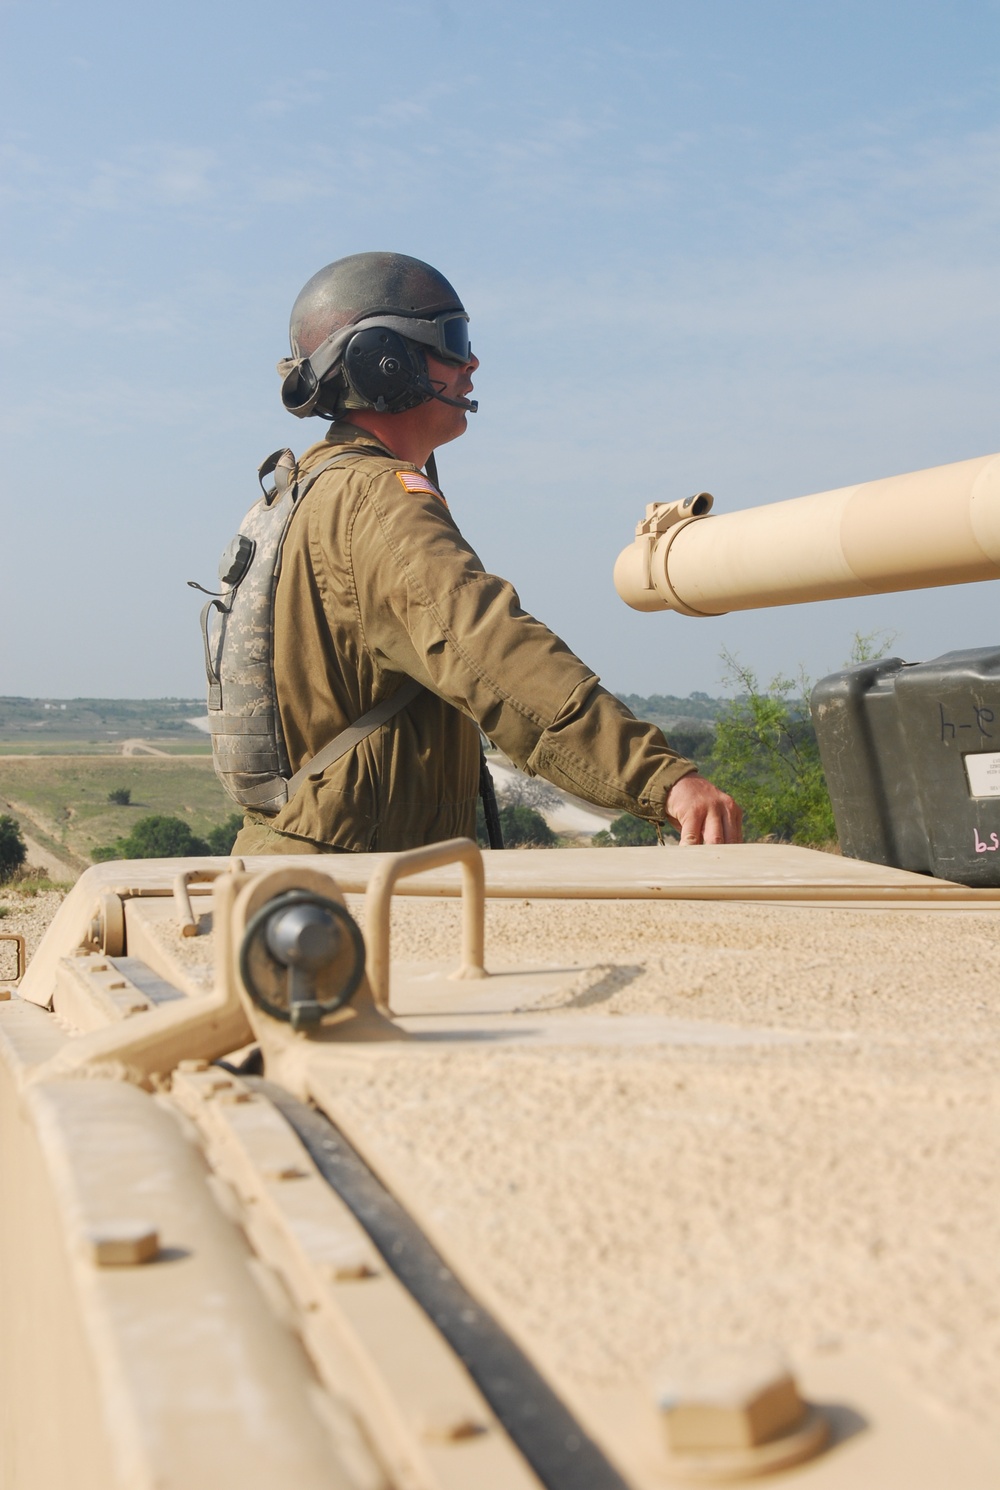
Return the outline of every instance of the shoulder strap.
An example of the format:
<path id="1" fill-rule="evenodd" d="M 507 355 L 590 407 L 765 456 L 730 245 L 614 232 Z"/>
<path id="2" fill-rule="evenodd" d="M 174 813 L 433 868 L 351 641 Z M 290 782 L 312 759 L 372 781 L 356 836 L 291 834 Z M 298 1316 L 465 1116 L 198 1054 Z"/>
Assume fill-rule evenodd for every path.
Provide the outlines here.
<path id="1" fill-rule="evenodd" d="M 348 455 L 358 452 L 350 449 L 344 449 L 328 459 L 295 483 L 295 497 L 296 503 L 305 495 L 319 476 L 336 463 Z"/>
<path id="2" fill-rule="evenodd" d="M 319 777 L 332 764 L 355 747 L 413 700 L 423 687 L 415 680 L 409 679 L 398 690 L 368 711 L 358 720 L 339 734 L 301 767 L 288 781 L 289 800 L 307 779 Z M 365 447 L 346 447 L 311 471 L 297 485 L 296 499 L 300 501 L 319 476 L 347 455 L 366 453 Z"/>
<path id="3" fill-rule="evenodd" d="M 296 493 L 296 502 L 300 501 L 308 491 L 319 476 L 342 459 L 350 455 L 379 454 L 368 447 L 349 447 L 342 448 L 336 453 L 295 483 Z M 394 457 L 388 456 L 390 460 Z"/>
<path id="4" fill-rule="evenodd" d="M 413 700 L 422 689 L 422 684 L 411 678 L 394 693 L 376 705 L 352 725 L 343 731 L 302 766 L 288 781 L 289 799 L 307 779 L 318 777 L 332 764 L 366 738 Z"/>

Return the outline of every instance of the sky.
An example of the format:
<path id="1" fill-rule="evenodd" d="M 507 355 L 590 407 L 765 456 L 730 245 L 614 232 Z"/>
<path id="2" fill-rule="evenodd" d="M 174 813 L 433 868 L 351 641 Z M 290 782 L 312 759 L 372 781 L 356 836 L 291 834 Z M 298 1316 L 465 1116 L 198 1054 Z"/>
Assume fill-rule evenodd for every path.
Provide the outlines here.
<path id="1" fill-rule="evenodd" d="M 379 0 L 379 4 L 182 0 L 155 7 L 109 0 L 0 0 L 0 296 L 2 477 L 0 694 L 50 698 L 196 696 L 205 689 L 192 578 L 212 587 L 219 557 L 255 496 L 257 464 L 277 446 L 307 447 L 324 429 L 282 411 L 275 362 L 287 352 L 287 315 L 302 284 L 325 263 L 363 249 L 395 249 L 430 261 L 453 281 L 470 312 L 480 410 L 462 440 L 441 450 L 438 469 L 455 518 L 484 560 L 618 692 L 727 692 L 725 650 L 765 681 L 782 672 L 820 677 L 844 665 L 856 633 L 895 635 L 892 651 L 913 661 L 998 641 L 996 583 L 699 619 L 631 613 L 613 592 L 611 567 L 648 503 L 711 490 L 717 514 L 1000 450 L 996 400 L 1000 367 L 1000 6 L 996 0 L 698 0 L 556 0 Z"/>

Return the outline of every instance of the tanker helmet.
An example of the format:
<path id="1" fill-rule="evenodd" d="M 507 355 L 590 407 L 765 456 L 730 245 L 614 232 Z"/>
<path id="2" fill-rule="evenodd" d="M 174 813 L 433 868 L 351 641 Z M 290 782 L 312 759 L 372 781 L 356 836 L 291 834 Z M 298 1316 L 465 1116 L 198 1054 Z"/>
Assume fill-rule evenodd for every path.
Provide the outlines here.
<path id="1" fill-rule="evenodd" d="M 469 361 L 468 315 L 452 285 L 432 266 L 406 255 L 370 251 L 343 258 L 322 269 L 308 281 L 293 305 L 290 323 L 291 356 L 277 365 L 283 378 L 282 400 L 287 410 L 299 417 L 314 415 L 331 418 L 348 408 L 371 408 L 395 414 L 436 397 L 474 412 L 476 401 L 447 399 L 429 378 L 425 353 L 430 350 L 439 360 L 461 364 Z"/>

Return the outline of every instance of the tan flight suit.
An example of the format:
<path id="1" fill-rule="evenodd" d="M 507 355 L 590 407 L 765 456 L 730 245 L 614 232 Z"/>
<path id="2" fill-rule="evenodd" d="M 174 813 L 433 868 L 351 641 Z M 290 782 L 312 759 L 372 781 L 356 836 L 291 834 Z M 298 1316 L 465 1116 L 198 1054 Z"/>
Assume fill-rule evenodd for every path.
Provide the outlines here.
<path id="1" fill-rule="evenodd" d="M 401 850 L 461 835 L 474 836 L 479 769 L 479 727 L 517 766 L 593 803 L 662 822 L 668 790 L 695 766 L 672 752 L 658 728 L 638 721 L 556 635 L 522 609 L 511 584 L 485 571 L 436 490 L 406 490 L 427 481 L 416 467 L 389 454 L 369 433 L 339 422 L 300 459 L 299 470 L 306 473 L 346 445 L 363 447 L 320 476 L 302 500 L 288 531 L 275 600 L 275 674 L 281 719 L 293 771 L 410 677 L 426 685 L 423 692 L 315 781 L 307 781 L 275 817 L 249 812 L 234 853 Z"/>

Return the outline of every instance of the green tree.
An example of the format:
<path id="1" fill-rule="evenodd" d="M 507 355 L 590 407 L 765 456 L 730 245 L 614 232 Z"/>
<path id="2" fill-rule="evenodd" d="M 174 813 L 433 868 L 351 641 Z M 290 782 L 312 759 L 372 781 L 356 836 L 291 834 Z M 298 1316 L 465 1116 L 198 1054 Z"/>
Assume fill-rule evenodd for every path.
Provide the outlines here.
<path id="1" fill-rule="evenodd" d="M 90 856 L 97 862 L 122 859 L 189 857 L 207 856 L 210 851 L 207 842 L 193 834 L 187 823 L 170 815 L 156 814 L 140 819 L 127 837 L 117 839 L 113 844 L 95 848 Z"/>
<path id="2" fill-rule="evenodd" d="M 659 841 L 655 827 L 652 823 L 629 814 L 622 814 L 609 825 L 608 829 L 599 831 L 593 836 L 592 845 L 597 847 L 612 846 L 638 846 L 655 844 Z"/>
<path id="3" fill-rule="evenodd" d="M 244 822 L 243 815 L 238 813 L 232 813 L 223 823 L 212 828 L 207 835 L 207 842 L 210 854 L 217 856 L 228 856 L 232 851 L 236 837 L 243 827 Z"/>
<path id="4" fill-rule="evenodd" d="M 27 851 L 20 827 L 16 819 L 9 815 L 0 815 L 0 883 L 8 881 L 25 862 Z"/>
<path id="5" fill-rule="evenodd" d="M 867 633 L 856 632 L 853 637 L 850 658 L 845 664 L 845 668 L 879 660 L 884 657 L 896 641 L 898 633 L 880 629 Z"/>
<path id="6" fill-rule="evenodd" d="M 710 727 L 679 727 L 666 729 L 665 733 L 671 747 L 678 753 L 691 760 L 704 760 L 711 756 L 715 740 L 714 730 Z"/>
<path id="7" fill-rule="evenodd" d="M 510 802 L 505 802 L 499 806 L 499 819 L 505 847 L 533 846 L 538 847 L 554 847 L 558 840 L 540 812 L 527 805 Z M 477 806 L 477 840 L 481 847 L 488 847 L 488 837 L 481 801 Z"/>
<path id="8" fill-rule="evenodd" d="M 549 827 L 541 813 L 529 806 L 516 803 L 504 803 L 498 811 L 505 844 L 510 847 L 526 846 L 551 847 L 556 844 L 556 836 Z"/>
<path id="9" fill-rule="evenodd" d="M 108 794 L 108 798 L 109 802 L 116 805 L 127 806 L 131 804 L 131 790 L 126 787 L 119 787 L 111 790 Z"/>
<path id="10" fill-rule="evenodd" d="M 752 670 L 726 651 L 727 683 L 740 685 L 743 693 L 728 705 L 716 723 L 715 748 L 706 774 L 721 788 L 731 794 L 744 810 L 744 836 L 749 840 L 768 838 L 801 844 L 819 844 L 836 838 L 836 827 L 807 702 L 809 681 L 801 677 L 798 687 L 788 678 L 778 676 L 763 690 Z"/>

